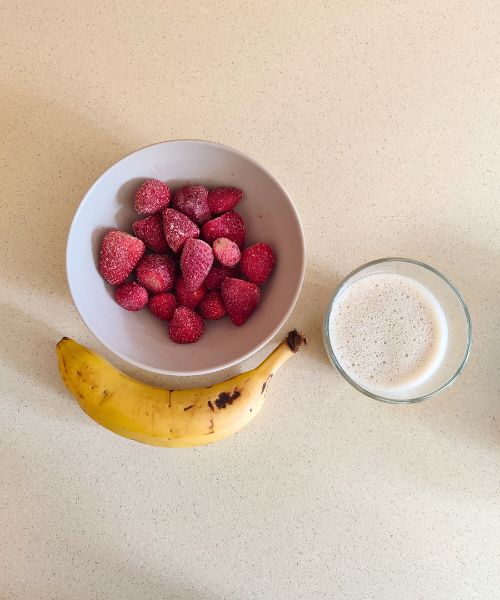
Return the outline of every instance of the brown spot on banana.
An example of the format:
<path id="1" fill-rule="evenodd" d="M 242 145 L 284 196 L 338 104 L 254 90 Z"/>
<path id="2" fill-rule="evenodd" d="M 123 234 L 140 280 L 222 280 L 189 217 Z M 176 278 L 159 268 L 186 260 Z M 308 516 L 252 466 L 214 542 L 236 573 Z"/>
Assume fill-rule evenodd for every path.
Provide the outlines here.
<path id="1" fill-rule="evenodd" d="M 271 373 L 263 384 L 261 394 L 264 394 L 268 383 L 269 383 L 273 376 L 273 373 Z"/>
<path id="2" fill-rule="evenodd" d="M 232 393 L 225 392 L 221 392 L 218 397 L 215 401 L 217 408 L 222 409 L 226 408 L 227 405 L 231 405 L 234 401 L 241 396 L 241 392 L 236 388 Z"/>
<path id="3" fill-rule="evenodd" d="M 103 397 L 102 398 L 99 403 L 99 407 L 101 406 L 115 394 L 106 389 L 104 389 L 101 395 Z"/>

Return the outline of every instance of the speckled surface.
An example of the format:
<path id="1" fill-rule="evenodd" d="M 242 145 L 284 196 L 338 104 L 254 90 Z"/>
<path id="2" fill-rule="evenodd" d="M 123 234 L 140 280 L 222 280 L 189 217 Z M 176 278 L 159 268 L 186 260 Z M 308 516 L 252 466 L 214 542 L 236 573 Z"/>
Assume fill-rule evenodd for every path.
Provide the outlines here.
<path id="1" fill-rule="evenodd" d="M 500 14 L 497 1 L 387 2 L 275 3 L 228 1 L 216 2 L 11 2 L 3 6 L 1 23 L 3 92 L 0 109 L 1 245 L 0 596 L 2 600 L 67 599 L 278 600 L 307 599 L 497 599 L 500 588 L 500 275 L 499 145 L 500 135 Z M 57 377 L 54 344 L 66 334 L 106 354 L 79 319 L 66 288 L 64 265 L 65 236 L 78 201 L 97 175 L 125 153 L 157 140 L 192 137 L 218 141 L 243 149 L 265 165 L 284 183 L 300 210 L 309 247 L 305 289 L 289 323 L 306 331 L 310 346 L 274 379 L 263 414 L 244 431 L 223 443 L 192 450 L 168 451 L 141 446 L 113 435 L 89 421 L 64 390 Z M 442 396 L 417 406 L 396 407 L 371 401 L 349 388 L 329 365 L 321 345 L 321 315 L 336 282 L 360 263 L 386 255 L 411 256 L 436 266 L 461 288 L 474 319 L 475 341 L 470 363 L 457 384 Z M 167 381 L 116 362 L 128 372 L 152 383 Z M 221 375 L 196 379 L 209 383 Z"/>

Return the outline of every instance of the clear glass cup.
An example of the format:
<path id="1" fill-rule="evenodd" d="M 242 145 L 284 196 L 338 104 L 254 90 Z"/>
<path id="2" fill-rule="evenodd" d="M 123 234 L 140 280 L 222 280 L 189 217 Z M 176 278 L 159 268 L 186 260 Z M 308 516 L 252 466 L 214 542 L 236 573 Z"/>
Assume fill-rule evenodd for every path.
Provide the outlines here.
<path id="1" fill-rule="evenodd" d="M 398 258 L 384 258 L 367 263 L 354 270 L 339 284 L 328 306 L 325 316 L 323 328 L 323 335 L 325 347 L 330 360 L 347 382 L 365 395 L 378 400 L 393 403 L 414 403 L 432 397 L 450 386 L 460 375 L 469 357 L 472 339 L 472 324 L 468 309 L 460 293 L 447 278 L 430 266 L 412 259 Z M 405 389 L 384 391 L 383 396 L 374 388 L 370 388 L 356 380 L 343 369 L 336 354 L 330 333 L 330 326 L 334 326 L 332 310 L 340 296 L 350 285 L 369 275 L 390 273 L 408 277 L 421 284 L 431 292 L 440 304 L 445 316 L 448 336 L 444 355 L 438 367 L 427 379 Z"/>

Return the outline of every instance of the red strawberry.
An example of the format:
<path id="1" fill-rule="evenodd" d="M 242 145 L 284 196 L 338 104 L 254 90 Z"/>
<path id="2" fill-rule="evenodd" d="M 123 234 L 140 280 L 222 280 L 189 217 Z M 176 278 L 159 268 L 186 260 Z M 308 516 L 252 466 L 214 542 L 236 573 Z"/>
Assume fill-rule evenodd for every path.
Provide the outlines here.
<path id="1" fill-rule="evenodd" d="M 228 277 L 222 282 L 221 294 L 224 305 L 233 323 L 238 326 L 243 325 L 253 312 L 260 301 L 260 291 L 257 285 L 253 283 L 233 278 Z"/>
<path id="2" fill-rule="evenodd" d="M 170 189 L 168 185 L 156 179 L 149 179 L 142 184 L 137 191 L 135 197 L 135 210 L 140 214 L 152 214 L 157 212 L 168 206 L 170 201 Z"/>
<path id="3" fill-rule="evenodd" d="M 167 255 L 151 254 L 145 256 L 138 264 L 136 270 L 137 281 L 144 286 L 149 291 L 155 294 L 168 291 L 173 287 L 175 279 L 175 265 L 171 257 Z"/>
<path id="4" fill-rule="evenodd" d="M 203 284 L 197 289 L 193 291 L 189 291 L 186 287 L 183 276 L 181 276 L 176 280 L 175 287 L 175 293 L 179 306 L 185 306 L 194 310 L 204 297 L 207 292 L 206 286 Z"/>
<path id="5" fill-rule="evenodd" d="M 275 262 L 275 254 L 271 247 L 264 243 L 257 243 L 244 250 L 241 257 L 240 268 L 243 275 L 250 281 L 258 285 L 264 284 L 270 276 L 274 268 Z"/>
<path id="6" fill-rule="evenodd" d="M 168 251 L 168 246 L 164 237 L 162 219 L 160 214 L 154 214 L 142 219 L 138 220 L 133 223 L 132 227 L 134 234 L 146 244 L 152 251 L 159 253 L 164 253 Z"/>
<path id="7" fill-rule="evenodd" d="M 152 314 L 159 319 L 170 321 L 177 306 L 177 302 L 175 296 L 170 293 L 160 293 L 160 294 L 153 295 L 149 301 L 148 306 Z"/>
<path id="8" fill-rule="evenodd" d="M 203 333 L 204 329 L 204 323 L 202 318 L 195 312 L 189 308 L 182 306 L 175 310 L 169 325 L 169 334 L 172 341 L 178 344 L 184 344 L 193 343 L 199 340 Z"/>
<path id="9" fill-rule="evenodd" d="M 208 196 L 208 189 L 200 185 L 188 185 L 176 191 L 173 196 L 172 205 L 173 207 L 187 216 L 197 224 L 201 224 L 207 221 L 212 217 L 209 209 L 207 200 Z"/>
<path id="10" fill-rule="evenodd" d="M 187 239 L 194 238 L 198 238 L 200 231 L 196 224 L 185 215 L 174 209 L 167 208 L 163 212 L 163 225 L 165 238 L 169 246 L 174 252 L 178 252 L 183 246 Z"/>
<path id="11" fill-rule="evenodd" d="M 214 214 L 220 214 L 231 210 L 241 201 L 243 193 L 241 189 L 228 187 L 219 187 L 210 191 L 208 195 L 208 204 L 210 211 Z"/>
<path id="12" fill-rule="evenodd" d="M 214 258 L 211 247 L 204 241 L 197 239 L 189 239 L 185 243 L 180 262 L 181 269 L 186 287 L 189 291 L 193 291 L 202 285 L 212 266 Z"/>
<path id="13" fill-rule="evenodd" d="M 243 246 L 245 239 L 245 226 L 242 218 L 238 213 L 231 211 L 220 216 L 205 223 L 202 228 L 202 237 L 207 243 L 211 244 L 218 238 L 223 237 L 227 238 L 236 243 L 239 247 Z"/>
<path id="14" fill-rule="evenodd" d="M 148 294 L 145 288 L 135 282 L 129 282 L 119 285 L 115 290 L 115 299 L 117 303 L 125 309 L 131 311 L 136 311 L 141 309 L 148 303 Z"/>
<path id="15" fill-rule="evenodd" d="M 218 265 L 214 265 L 207 276 L 205 283 L 209 290 L 220 290 L 223 280 L 227 277 L 238 277 L 238 270 L 235 268 L 230 268 Z"/>
<path id="16" fill-rule="evenodd" d="M 117 285 L 125 281 L 132 271 L 144 253 L 145 247 L 143 242 L 137 238 L 127 233 L 117 230 L 111 230 L 104 237 L 101 244 L 99 263 L 99 272 L 107 282 L 113 285 Z"/>
<path id="17" fill-rule="evenodd" d="M 209 320 L 218 320 L 224 317 L 226 313 L 226 311 L 219 292 L 217 291 L 209 291 L 199 305 L 198 310 L 202 317 Z"/>
<path id="18" fill-rule="evenodd" d="M 232 241 L 226 238 L 217 238 L 213 243 L 213 252 L 215 257 L 223 266 L 232 267 L 236 265 L 240 261 L 241 253 L 239 247 Z"/>

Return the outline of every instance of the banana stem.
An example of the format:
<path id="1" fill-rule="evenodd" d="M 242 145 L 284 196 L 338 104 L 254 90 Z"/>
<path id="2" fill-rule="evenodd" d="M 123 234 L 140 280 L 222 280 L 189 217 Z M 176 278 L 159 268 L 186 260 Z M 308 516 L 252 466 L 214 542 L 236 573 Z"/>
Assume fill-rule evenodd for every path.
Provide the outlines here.
<path id="1" fill-rule="evenodd" d="M 305 338 L 295 330 L 289 332 L 286 338 L 257 368 L 258 369 L 267 370 L 272 373 L 276 372 L 282 364 L 297 352 L 301 345 L 307 343 Z"/>

